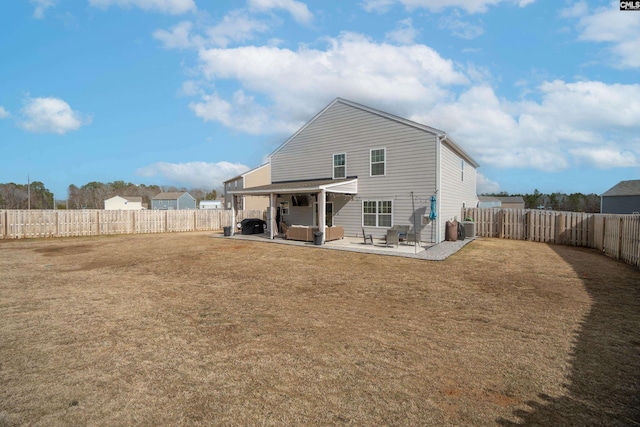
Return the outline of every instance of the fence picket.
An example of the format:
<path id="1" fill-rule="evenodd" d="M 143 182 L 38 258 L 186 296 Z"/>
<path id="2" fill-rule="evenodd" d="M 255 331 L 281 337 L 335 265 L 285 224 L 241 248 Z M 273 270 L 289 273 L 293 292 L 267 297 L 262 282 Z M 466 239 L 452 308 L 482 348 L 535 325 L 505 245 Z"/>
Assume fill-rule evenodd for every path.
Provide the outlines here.
<path id="1" fill-rule="evenodd" d="M 232 225 L 246 218 L 258 218 L 265 219 L 265 212 L 261 210 L 236 211 L 236 219 L 232 218 L 231 211 L 225 210 L 176 210 L 172 211 L 146 210 L 135 211 L 131 210 L 0 210 L 0 239 L 8 239 L 93 236 L 115 234 L 133 234 L 192 231 L 213 231 L 222 230 L 224 226 Z"/>
<path id="2" fill-rule="evenodd" d="M 477 208 L 464 208 L 462 212 L 462 218 L 471 217 L 476 223 L 477 235 L 481 237 L 494 237 L 594 248 L 612 257 L 623 260 L 628 263 L 640 267 L 640 215 L 610 215 L 552 211 L 500 209 L 496 208 L 481 209 Z"/>

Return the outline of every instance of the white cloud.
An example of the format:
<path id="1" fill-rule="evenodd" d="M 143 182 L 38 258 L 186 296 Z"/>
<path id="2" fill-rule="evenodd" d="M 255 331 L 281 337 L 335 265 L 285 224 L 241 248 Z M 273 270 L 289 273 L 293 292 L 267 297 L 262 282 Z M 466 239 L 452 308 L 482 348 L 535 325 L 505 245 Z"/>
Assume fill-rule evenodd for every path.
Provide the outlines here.
<path id="1" fill-rule="evenodd" d="M 372 12 L 385 13 L 397 0 L 364 0 L 361 4 L 364 9 L 368 12 Z"/>
<path id="2" fill-rule="evenodd" d="M 619 11 L 619 2 L 615 1 L 608 7 L 599 8 L 590 13 L 587 5 L 583 2 L 578 3 L 571 8 L 563 10 L 561 16 L 579 18 L 577 25 L 579 32 L 579 40 L 607 44 L 613 66 L 619 68 L 640 68 L 640 31 L 640 13 L 627 13 Z"/>
<path id="3" fill-rule="evenodd" d="M 0 106 L 0 119 L 3 119 L 9 117 L 10 115 L 9 111 L 8 111 L 2 106 Z"/>
<path id="4" fill-rule="evenodd" d="M 125 8 L 136 7 L 146 11 L 151 11 L 175 15 L 195 11 L 197 9 L 194 0 L 89 0 L 90 5 L 102 8 L 107 8 L 113 5 Z"/>
<path id="5" fill-rule="evenodd" d="M 411 10 L 418 8 L 424 8 L 434 12 L 439 12 L 447 8 L 456 8 L 461 9 L 469 13 L 483 13 L 487 11 L 489 6 L 494 6 L 502 3 L 515 4 L 520 7 L 524 7 L 534 2 L 536 0 L 364 0 L 362 4 L 365 9 L 370 12 L 373 11 L 385 12 L 394 3 L 402 4 L 406 9 Z"/>
<path id="6" fill-rule="evenodd" d="M 245 172 L 249 170 L 249 167 L 242 164 L 223 161 L 217 163 L 197 162 L 177 163 L 159 162 L 140 168 L 136 171 L 136 175 L 147 177 L 159 177 L 163 179 L 165 184 L 170 185 L 192 187 L 197 187 L 207 189 L 215 188 L 221 186 L 224 181 Z"/>
<path id="7" fill-rule="evenodd" d="M 162 42 L 165 48 L 170 49 L 184 49 L 194 47 L 195 44 L 190 35 L 193 24 L 187 21 L 183 21 L 174 26 L 170 31 L 159 29 L 153 33 L 153 37 Z"/>
<path id="8" fill-rule="evenodd" d="M 203 118 L 205 122 L 210 121 L 218 122 L 227 127 L 240 130 L 249 134 L 280 133 L 288 133 L 293 131 L 304 122 L 300 121 L 295 123 L 285 119 L 278 119 L 277 114 L 271 114 L 268 108 L 255 102 L 254 98 L 246 95 L 240 90 L 235 92 L 229 100 L 222 99 L 217 93 L 202 96 L 202 101 L 192 103 L 188 106 L 195 112 L 196 116 Z"/>
<path id="9" fill-rule="evenodd" d="M 439 28 L 449 30 L 454 36 L 465 39 L 470 40 L 478 37 L 484 33 L 484 29 L 481 23 L 479 24 L 474 24 L 462 20 L 459 13 L 455 12 L 450 16 L 441 17 L 439 24 Z"/>
<path id="10" fill-rule="evenodd" d="M 203 102 L 192 105 L 197 114 L 204 118 L 225 123 L 236 129 L 253 133 L 262 133 L 271 131 L 294 130 L 324 105 L 337 96 L 356 100 L 371 105 L 385 104 L 389 99 L 397 107 L 393 110 L 400 114 L 409 112 L 413 107 L 432 105 L 449 94 L 443 87 L 468 83 L 467 78 L 455 68 L 453 62 L 442 58 L 432 49 L 423 45 L 399 46 L 375 43 L 365 37 L 350 33 L 343 33 L 339 38 L 327 40 L 329 44 L 326 50 L 300 48 L 296 51 L 266 46 L 259 47 L 251 46 L 228 49 L 217 49 L 201 50 L 199 56 L 204 77 L 213 81 L 224 80 L 237 80 L 245 93 L 258 93 L 269 99 L 269 106 L 261 102 L 253 121 L 242 120 L 239 124 L 230 118 L 244 113 L 249 102 L 244 95 L 233 94 L 234 99 L 226 101 L 220 93 L 203 98 Z"/>
<path id="11" fill-rule="evenodd" d="M 482 173 L 478 172 L 477 175 L 477 183 L 476 188 L 477 194 L 492 194 L 499 193 L 501 190 L 499 183 L 491 180 L 483 175 Z"/>
<path id="12" fill-rule="evenodd" d="M 206 33 L 211 44 L 216 46 L 225 47 L 231 42 L 242 42 L 253 38 L 254 33 L 262 33 L 268 31 L 269 27 L 263 22 L 253 19 L 241 10 L 231 12 L 224 17 L 223 21 L 213 27 L 207 29 Z"/>
<path id="13" fill-rule="evenodd" d="M 311 22 L 313 18 L 313 14 L 308 9 L 307 4 L 293 0 L 249 0 L 248 4 L 251 9 L 264 12 L 274 9 L 283 9 L 290 13 L 296 22 L 304 24 L 307 24 Z"/>
<path id="14" fill-rule="evenodd" d="M 455 102 L 441 103 L 430 110 L 416 116 L 416 120 L 446 130 L 472 154 L 482 165 L 497 167 L 531 168 L 548 171 L 562 170 L 573 165 L 588 163 L 601 168 L 616 167 L 629 167 L 635 165 L 640 157 L 640 145 L 636 136 L 640 130 L 640 85 L 608 85 L 601 82 L 585 82 L 567 83 L 560 80 L 541 84 L 534 93 L 540 97 L 540 101 L 509 102 L 498 98 L 490 87 L 473 87 L 461 94 Z M 608 143 L 612 138 L 619 142 L 615 146 Z M 603 144 L 611 145 L 603 149 Z"/>
<path id="15" fill-rule="evenodd" d="M 640 166 L 640 153 L 635 153 L 628 150 L 622 150 L 614 146 L 609 147 L 595 148 L 578 148 L 570 150 L 570 151 L 578 160 L 600 169 L 607 169 L 617 167 L 636 167 Z"/>
<path id="16" fill-rule="evenodd" d="M 252 39 L 256 33 L 263 33 L 268 31 L 269 27 L 266 23 L 254 19 L 249 16 L 242 10 L 235 10 L 226 15 L 217 25 L 201 29 L 205 35 L 203 36 L 195 33 L 193 23 L 186 21 L 180 22 L 169 30 L 159 29 L 154 32 L 153 36 L 162 43 L 165 48 L 170 49 L 204 48 L 211 47 L 226 47 L 233 42 L 244 42 Z"/>
<path id="17" fill-rule="evenodd" d="M 56 3 L 56 0 L 29 0 L 35 7 L 33 17 L 37 19 L 43 19 L 46 9 L 53 7 Z"/>
<path id="18" fill-rule="evenodd" d="M 28 131 L 39 133 L 54 133 L 63 134 L 78 129 L 82 126 L 91 123 L 91 117 L 86 117 L 80 113 L 72 110 L 68 103 L 59 98 L 46 97 L 48 98 L 37 98 L 29 99 L 22 110 L 23 121 L 19 122 L 19 126 Z"/>
<path id="19" fill-rule="evenodd" d="M 560 16 L 565 18 L 580 17 L 585 16 L 588 12 L 588 4 L 584 1 L 579 1 L 574 3 L 569 7 L 561 10 Z"/>
<path id="20" fill-rule="evenodd" d="M 385 37 L 389 40 L 395 42 L 399 44 L 413 44 L 415 39 L 420 32 L 413 27 L 411 18 L 407 18 L 398 22 L 399 26 L 396 30 L 386 33 Z"/>

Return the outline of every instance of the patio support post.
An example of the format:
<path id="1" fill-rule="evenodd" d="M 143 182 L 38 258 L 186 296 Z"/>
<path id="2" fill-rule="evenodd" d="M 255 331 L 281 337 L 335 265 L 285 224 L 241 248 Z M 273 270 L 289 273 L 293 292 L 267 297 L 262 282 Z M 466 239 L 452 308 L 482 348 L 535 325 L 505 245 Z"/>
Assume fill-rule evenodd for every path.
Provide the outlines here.
<path id="1" fill-rule="evenodd" d="M 235 197 L 236 196 L 232 195 L 231 212 L 231 236 L 235 235 L 235 227 L 236 229 L 235 222 Z"/>
<path id="2" fill-rule="evenodd" d="M 326 230 L 325 228 L 326 224 L 326 190 L 322 188 L 319 194 L 318 207 L 318 219 L 319 231 L 322 232 L 322 244 L 326 243 L 325 242 Z"/>
<path id="3" fill-rule="evenodd" d="M 275 208 L 276 200 L 276 194 L 271 192 L 269 197 L 270 199 L 269 215 L 270 233 L 270 239 L 274 239 L 275 235 L 274 230 L 275 216 L 276 206 Z"/>

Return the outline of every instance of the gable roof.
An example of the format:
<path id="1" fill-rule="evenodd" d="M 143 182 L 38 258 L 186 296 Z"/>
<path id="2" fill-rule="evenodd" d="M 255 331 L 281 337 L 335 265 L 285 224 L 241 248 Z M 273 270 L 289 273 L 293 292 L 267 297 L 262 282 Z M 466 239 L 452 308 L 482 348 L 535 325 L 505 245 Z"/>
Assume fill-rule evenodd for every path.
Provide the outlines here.
<path id="1" fill-rule="evenodd" d="M 353 107 L 406 125 L 419 129 L 437 136 L 443 142 L 463 157 L 467 162 L 477 168 L 479 165 L 472 157 L 461 148 L 457 144 L 454 140 L 443 131 L 429 126 L 406 119 L 380 110 L 338 97 L 334 100 L 317 114 L 309 121 L 272 152 L 268 157 L 270 158 L 278 152 L 299 134 L 313 123 L 335 104 L 339 103 Z"/>
<path id="2" fill-rule="evenodd" d="M 178 199 L 185 194 L 190 194 L 187 192 L 161 192 L 152 198 L 152 200 L 176 200 Z"/>
<path id="3" fill-rule="evenodd" d="M 622 181 L 617 184 L 605 192 L 600 196 L 636 196 L 640 195 L 640 180 L 629 180 L 625 181 Z"/>
<path id="4" fill-rule="evenodd" d="M 223 184 L 227 184 L 225 183 L 233 181 L 244 177 L 251 173 L 252 173 L 270 164 L 269 162 L 268 162 L 249 170 L 245 172 L 227 180 L 223 181 Z"/>
<path id="5" fill-rule="evenodd" d="M 504 203 L 524 203 L 524 201 L 523 197 L 519 196 L 496 196 L 495 198 L 501 202 Z"/>

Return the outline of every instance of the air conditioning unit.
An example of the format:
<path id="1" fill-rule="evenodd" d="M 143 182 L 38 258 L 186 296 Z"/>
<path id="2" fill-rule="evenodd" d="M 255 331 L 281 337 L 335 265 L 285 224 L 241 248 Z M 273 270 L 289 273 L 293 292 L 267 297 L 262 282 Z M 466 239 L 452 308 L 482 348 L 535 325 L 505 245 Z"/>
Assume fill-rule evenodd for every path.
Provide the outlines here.
<path id="1" fill-rule="evenodd" d="M 472 238 L 476 236 L 476 222 L 466 221 L 463 224 L 465 231 L 465 237 L 468 238 Z"/>

